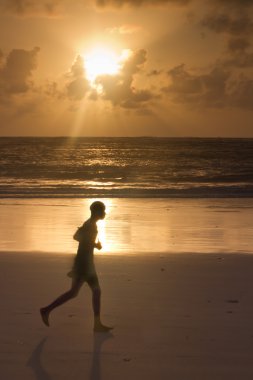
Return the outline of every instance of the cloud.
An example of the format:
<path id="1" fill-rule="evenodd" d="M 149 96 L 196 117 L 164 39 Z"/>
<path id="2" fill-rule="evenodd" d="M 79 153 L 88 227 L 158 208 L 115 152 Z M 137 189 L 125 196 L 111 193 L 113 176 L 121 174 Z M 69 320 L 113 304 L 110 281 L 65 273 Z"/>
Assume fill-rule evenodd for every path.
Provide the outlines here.
<path id="1" fill-rule="evenodd" d="M 192 1 L 190 0 L 96 0 L 96 2 L 97 6 L 101 7 L 105 7 L 109 6 L 118 7 L 118 8 L 126 5 L 135 7 L 142 6 L 146 6 L 150 5 L 154 6 L 169 5 L 167 4 L 174 5 L 186 5 Z"/>
<path id="2" fill-rule="evenodd" d="M 97 84 L 101 86 L 102 90 L 102 94 L 100 95 L 103 99 L 108 100 L 114 105 L 118 105 L 124 108 L 137 108 L 141 106 L 145 103 L 152 99 L 154 96 L 149 90 L 143 89 L 136 89 L 134 86 L 134 76 L 142 70 L 147 59 L 147 53 L 145 49 L 141 49 L 134 52 L 124 63 L 119 74 L 115 75 L 103 75 L 97 78 Z"/>
<path id="3" fill-rule="evenodd" d="M 3 62 L 2 66 L 0 68 L 0 95 L 1 101 L 13 95 L 25 93 L 32 88 L 32 84 L 31 80 L 32 72 L 36 69 L 37 65 L 37 55 L 40 49 L 37 47 L 29 51 L 22 49 L 14 49 L 9 53 L 7 57 Z"/>
<path id="4" fill-rule="evenodd" d="M 253 15 L 251 9 L 253 6 L 253 0 L 232 0 L 228 1 L 224 0 L 210 0 L 209 4 L 210 6 L 210 11 L 201 19 L 201 26 L 217 34 L 222 34 L 225 36 L 227 45 L 226 50 L 224 53 L 224 57 L 220 60 L 223 65 L 231 68 L 233 67 L 248 68 L 253 67 L 253 52 L 249 51 L 252 45 L 253 31 Z"/>
<path id="5" fill-rule="evenodd" d="M 253 52 L 248 53 L 243 51 L 238 51 L 237 53 L 228 58 L 223 60 L 223 64 L 227 66 L 227 67 L 244 68 L 244 69 L 253 67 Z"/>
<path id="6" fill-rule="evenodd" d="M 192 74 L 186 70 L 185 65 L 180 65 L 175 67 L 168 72 L 171 82 L 167 87 L 163 88 L 163 92 L 166 93 L 173 102 L 191 106 L 195 108 L 216 108 L 234 107 L 249 110 L 253 110 L 253 79 L 241 74 L 236 76 L 221 65 L 215 67 L 206 74 Z"/>
<path id="7" fill-rule="evenodd" d="M 137 25 L 125 24 L 126 25 L 117 26 L 119 27 L 108 28 L 105 30 L 112 34 L 119 34 L 126 35 L 133 34 L 141 30 L 141 27 Z"/>
<path id="8" fill-rule="evenodd" d="M 247 35 L 252 34 L 253 30 L 253 23 L 251 19 L 247 14 L 231 15 L 226 13 L 222 13 L 218 14 L 215 12 L 205 16 L 201 23 L 205 27 L 217 33 L 225 33 L 236 36 L 241 35 Z"/>
<path id="9" fill-rule="evenodd" d="M 171 84 L 163 89 L 172 99 L 176 103 L 187 103 L 195 106 L 214 107 L 220 107 L 224 106 L 226 94 L 226 88 L 227 82 L 231 74 L 222 67 L 215 67 L 208 74 L 195 75 L 186 71 L 184 63 L 171 69 L 168 73 L 171 80 Z"/>
<path id="10" fill-rule="evenodd" d="M 243 68 L 249 68 L 253 67 L 253 52 L 249 50 L 251 46 L 251 45 L 250 41 L 246 38 L 242 37 L 235 37 L 237 38 L 232 38 L 228 40 L 228 46 L 227 53 L 226 57 L 221 60 L 224 66 L 230 67 Z"/>
<path id="11" fill-rule="evenodd" d="M 73 5 L 71 0 L 0 0 L 0 10 L 12 14 L 19 16 L 44 16 L 49 17 L 56 16 L 62 13 L 66 13 L 69 6 Z M 90 0 L 94 3 L 100 8 L 110 7 L 114 7 L 119 8 L 125 6 L 131 6 L 135 7 L 152 5 L 150 6 L 173 5 L 177 5 L 181 6 L 186 5 L 193 0 Z M 85 4 L 85 1 L 81 0 L 77 0 L 76 3 Z"/>
<path id="12" fill-rule="evenodd" d="M 222 6 L 223 6 L 227 9 L 236 9 L 234 8 L 241 10 L 242 8 L 246 8 L 251 7 L 253 6 L 252 1 L 253 0 L 209 0 L 211 4 L 216 4 Z"/>
<path id="13" fill-rule="evenodd" d="M 189 72 L 183 64 L 175 67 L 168 72 L 170 84 L 162 90 L 175 102 L 202 108 L 209 107 L 217 108 L 226 107 L 235 107 L 253 110 L 253 80 L 250 76 L 253 65 L 253 53 L 252 49 L 253 27 L 253 0 L 208 0 L 207 3 L 206 13 L 200 22 L 201 26 L 210 31 L 219 35 L 223 35 L 225 40 L 226 46 L 223 55 L 206 74 Z M 248 68 L 249 75 L 242 74 Z"/>
<path id="14" fill-rule="evenodd" d="M 248 38 L 253 35 L 253 15 L 251 9 L 253 9 L 253 0 L 209 0 L 209 6 L 208 10 L 205 15 L 202 19 L 200 23 L 202 26 L 209 30 L 219 34 L 222 33 L 230 37 L 241 37 Z"/>
<path id="15" fill-rule="evenodd" d="M 249 41 L 246 38 L 242 37 L 238 37 L 234 38 L 231 38 L 228 42 L 228 48 L 229 52 L 234 53 L 241 53 L 246 51 L 251 45 Z"/>
<path id="16" fill-rule="evenodd" d="M 153 98 L 154 96 L 148 89 L 139 89 L 134 86 L 135 76 L 142 71 L 147 60 L 147 52 L 143 49 L 132 52 L 122 65 L 118 73 L 114 75 L 105 74 L 97 77 L 94 85 L 91 85 L 85 76 L 84 61 L 82 57 L 78 55 L 69 71 L 65 76 L 65 94 L 71 101 L 80 101 L 86 97 L 91 100 L 96 101 L 101 99 L 109 101 L 115 106 L 119 106 L 125 108 L 138 108 Z M 55 97 L 59 97 L 59 92 L 56 83 L 52 83 L 47 89 L 47 94 Z"/>
<path id="17" fill-rule="evenodd" d="M 55 16 L 58 12 L 58 7 L 60 3 L 60 0 L 0 0 L 0 8 L 4 11 L 20 16 L 34 15 L 47 16 Z"/>
<path id="18" fill-rule="evenodd" d="M 154 69 L 150 71 L 147 75 L 147 76 L 151 77 L 155 77 L 160 75 L 162 72 L 162 70 L 161 70 Z"/>
<path id="19" fill-rule="evenodd" d="M 119 105 L 124 108 L 137 108 L 143 103 L 149 101 L 153 97 L 150 91 L 146 90 L 138 90 L 131 85 L 132 81 L 127 78 L 123 78 L 119 76 L 112 76 L 107 75 L 100 77 L 98 82 L 103 86 L 103 92 L 102 97 L 103 99 L 111 101 L 114 106 Z"/>
<path id="20" fill-rule="evenodd" d="M 249 110 L 253 110 L 253 79 L 242 76 L 236 83 L 233 90 L 230 95 L 229 100 L 230 105 L 234 107 L 238 107 Z"/>
<path id="21" fill-rule="evenodd" d="M 141 49 L 132 53 L 124 63 L 122 68 L 122 72 L 123 72 L 125 76 L 131 76 L 139 72 L 143 67 L 147 60 L 147 52 L 145 49 Z"/>
<path id="22" fill-rule="evenodd" d="M 85 76 L 84 63 L 83 58 L 79 55 L 71 67 L 70 72 L 65 76 L 68 80 L 68 82 L 66 86 L 67 95 L 70 99 L 75 100 L 80 100 L 84 98 L 86 94 L 90 89 L 90 86 L 88 81 Z"/>

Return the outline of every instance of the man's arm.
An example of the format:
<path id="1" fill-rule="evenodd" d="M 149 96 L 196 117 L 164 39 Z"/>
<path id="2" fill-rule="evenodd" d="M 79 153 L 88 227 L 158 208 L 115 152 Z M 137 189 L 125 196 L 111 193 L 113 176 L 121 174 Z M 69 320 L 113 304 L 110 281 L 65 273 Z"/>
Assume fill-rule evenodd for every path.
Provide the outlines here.
<path id="1" fill-rule="evenodd" d="M 103 249 L 102 248 L 101 242 L 99 240 L 98 242 L 94 244 L 94 247 L 98 249 L 99 250 Z"/>

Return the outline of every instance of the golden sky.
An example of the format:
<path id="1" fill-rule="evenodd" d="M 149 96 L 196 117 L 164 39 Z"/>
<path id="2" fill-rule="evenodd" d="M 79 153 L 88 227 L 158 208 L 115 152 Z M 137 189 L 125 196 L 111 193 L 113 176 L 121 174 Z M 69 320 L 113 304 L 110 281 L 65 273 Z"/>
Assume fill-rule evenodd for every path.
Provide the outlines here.
<path id="1" fill-rule="evenodd" d="M 141 136 L 200 136 L 253 137 L 253 0 L 247 0 L 0 0 L 0 136 L 7 136 Z"/>

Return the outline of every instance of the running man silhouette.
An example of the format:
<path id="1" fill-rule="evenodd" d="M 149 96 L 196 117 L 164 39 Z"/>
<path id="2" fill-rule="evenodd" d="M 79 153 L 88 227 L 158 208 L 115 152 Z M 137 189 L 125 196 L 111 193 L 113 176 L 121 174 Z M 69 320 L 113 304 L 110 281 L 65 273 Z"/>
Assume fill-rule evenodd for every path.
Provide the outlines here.
<path id="1" fill-rule="evenodd" d="M 94 315 L 94 332 L 107 332 L 113 328 L 102 324 L 100 318 L 101 291 L 94 263 L 93 256 L 94 247 L 99 250 L 103 247 L 99 241 L 96 243 L 97 234 L 98 232 L 96 224 L 98 220 L 105 218 L 105 206 L 103 202 L 97 201 L 92 203 L 90 207 L 91 215 L 89 219 L 85 221 L 82 227 L 80 227 L 74 237 L 79 243 L 78 249 L 74 261 L 72 269 L 67 275 L 72 278 L 72 285 L 69 291 L 66 292 L 60 296 L 47 306 L 40 309 L 40 314 L 45 325 L 49 326 L 49 315 L 52 310 L 73 298 L 76 297 L 82 285 L 87 282 L 92 292 L 92 303 Z"/>

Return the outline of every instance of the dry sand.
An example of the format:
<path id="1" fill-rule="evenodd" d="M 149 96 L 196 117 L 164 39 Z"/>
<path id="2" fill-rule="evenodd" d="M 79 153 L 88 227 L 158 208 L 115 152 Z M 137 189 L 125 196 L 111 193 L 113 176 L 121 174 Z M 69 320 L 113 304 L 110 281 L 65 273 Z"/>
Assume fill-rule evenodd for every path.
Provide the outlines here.
<path id="1" fill-rule="evenodd" d="M 66 273 L 71 264 L 71 256 L 56 254 L 0 253 L 1 286 L 1 307 L 0 378 L 4 380 L 66 380 L 72 379 L 107 380 L 128 380 L 132 379 L 159 380 L 193 380 L 240 379 L 245 380 L 253 378 L 253 255 L 235 254 L 181 254 L 137 256 L 97 256 L 96 261 L 102 289 L 102 315 L 104 323 L 116 325 L 112 334 L 92 334 L 91 296 L 88 287 L 84 286 L 77 297 L 54 311 L 50 317 L 50 329 L 43 325 L 38 310 L 70 287 Z"/>

